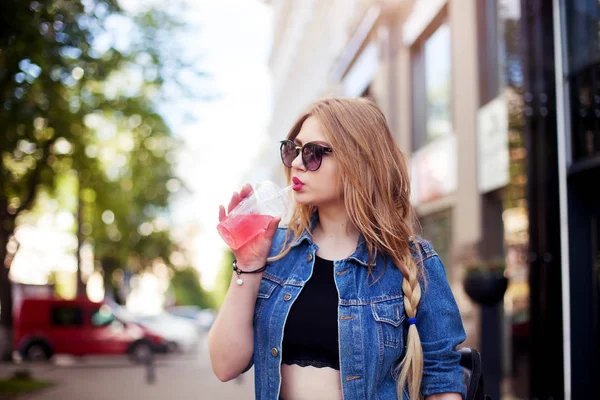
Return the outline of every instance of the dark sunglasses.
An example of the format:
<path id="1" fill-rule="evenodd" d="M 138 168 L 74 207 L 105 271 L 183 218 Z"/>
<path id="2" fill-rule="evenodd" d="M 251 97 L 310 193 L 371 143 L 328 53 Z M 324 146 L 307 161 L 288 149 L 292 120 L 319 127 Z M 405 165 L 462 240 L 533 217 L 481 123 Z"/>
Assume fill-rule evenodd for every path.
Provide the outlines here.
<path id="1" fill-rule="evenodd" d="M 305 167 L 309 171 L 315 171 L 320 168 L 324 154 L 333 152 L 331 148 L 310 142 L 303 145 L 304 146 L 299 146 L 291 140 L 282 140 L 280 150 L 282 162 L 287 168 L 291 168 L 293 162 L 301 152 L 302 156 L 302 161 Z"/>

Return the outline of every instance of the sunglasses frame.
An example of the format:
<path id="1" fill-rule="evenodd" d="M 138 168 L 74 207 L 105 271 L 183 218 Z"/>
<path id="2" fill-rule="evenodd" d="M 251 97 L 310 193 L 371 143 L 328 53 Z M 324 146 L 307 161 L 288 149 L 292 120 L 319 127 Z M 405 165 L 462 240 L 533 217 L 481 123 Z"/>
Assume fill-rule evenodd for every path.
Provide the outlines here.
<path id="1" fill-rule="evenodd" d="M 294 147 L 297 153 L 294 159 L 298 157 L 298 155 L 302 154 L 302 162 L 304 166 L 307 170 L 312 172 L 317 171 L 320 167 L 322 163 L 324 153 L 332 153 L 333 151 L 330 147 L 324 146 L 317 143 L 311 142 L 306 143 L 302 146 L 298 146 L 294 141 L 287 139 L 280 141 L 280 155 L 283 163 L 287 168 L 291 168 L 291 165 L 287 166 L 284 160 L 283 153 L 283 146 L 289 143 L 293 144 Z M 319 148 L 324 152 L 320 155 L 318 166 L 314 169 L 309 169 L 305 161 L 304 148 L 309 145 L 314 146 Z"/>

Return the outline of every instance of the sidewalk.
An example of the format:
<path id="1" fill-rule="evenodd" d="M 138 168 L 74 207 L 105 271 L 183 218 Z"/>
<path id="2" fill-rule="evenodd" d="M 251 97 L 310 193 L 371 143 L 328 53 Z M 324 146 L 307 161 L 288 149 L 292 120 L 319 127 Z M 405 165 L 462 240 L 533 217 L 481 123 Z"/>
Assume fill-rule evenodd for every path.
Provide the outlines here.
<path id="1" fill-rule="evenodd" d="M 53 381 L 56 386 L 36 394 L 19 397 L 24 400 L 62 400 L 67 399 L 80 400 L 110 400 L 115 399 L 166 400 L 249 400 L 254 398 L 253 369 L 234 381 L 222 383 L 213 374 L 206 352 L 201 349 L 197 355 L 181 355 L 158 359 L 154 369 L 155 381 L 151 384 L 147 382 L 148 370 L 142 366 L 133 366 L 128 360 L 120 358 L 100 359 L 90 359 L 83 362 L 30 366 L 34 378 Z M 0 377 L 9 377 L 15 369 L 22 368 L 24 365 L 0 364 Z"/>

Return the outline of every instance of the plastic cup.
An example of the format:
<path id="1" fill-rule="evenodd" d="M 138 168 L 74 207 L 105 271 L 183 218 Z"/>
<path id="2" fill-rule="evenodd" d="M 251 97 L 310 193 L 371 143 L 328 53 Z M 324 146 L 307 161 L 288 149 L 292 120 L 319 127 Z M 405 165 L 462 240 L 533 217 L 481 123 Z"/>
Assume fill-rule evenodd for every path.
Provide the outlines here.
<path id="1" fill-rule="evenodd" d="M 286 216 L 291 206 L 291 200 L 288 193 L 292 186 L 282 188 L 270 181 L 264 181 L 255 185 L 251 194 L 240 202 L 234 209 L 230 211 L 226 218 L 217 225 L 217 229 L 220 235 L 230 248 L 237 250 L 256 236 L 262 231 L 267 228 L 270 222 L 276 217 L 282 218 Z"/>

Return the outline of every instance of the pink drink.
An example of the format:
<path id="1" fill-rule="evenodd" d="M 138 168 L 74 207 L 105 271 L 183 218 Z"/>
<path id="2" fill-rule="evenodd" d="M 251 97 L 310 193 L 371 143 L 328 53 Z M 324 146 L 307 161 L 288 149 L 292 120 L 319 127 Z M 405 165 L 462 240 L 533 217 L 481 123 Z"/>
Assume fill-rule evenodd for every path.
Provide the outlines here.
<path id="1" fill-rule="evenodd" d="M 219 233 L 224 240 L 232 249 L 237 250 L 265 229 L 274 218 L 274 216 L 258 214 L 239 215 L 231 215 L 217 225 L 217 229 Z"/>

